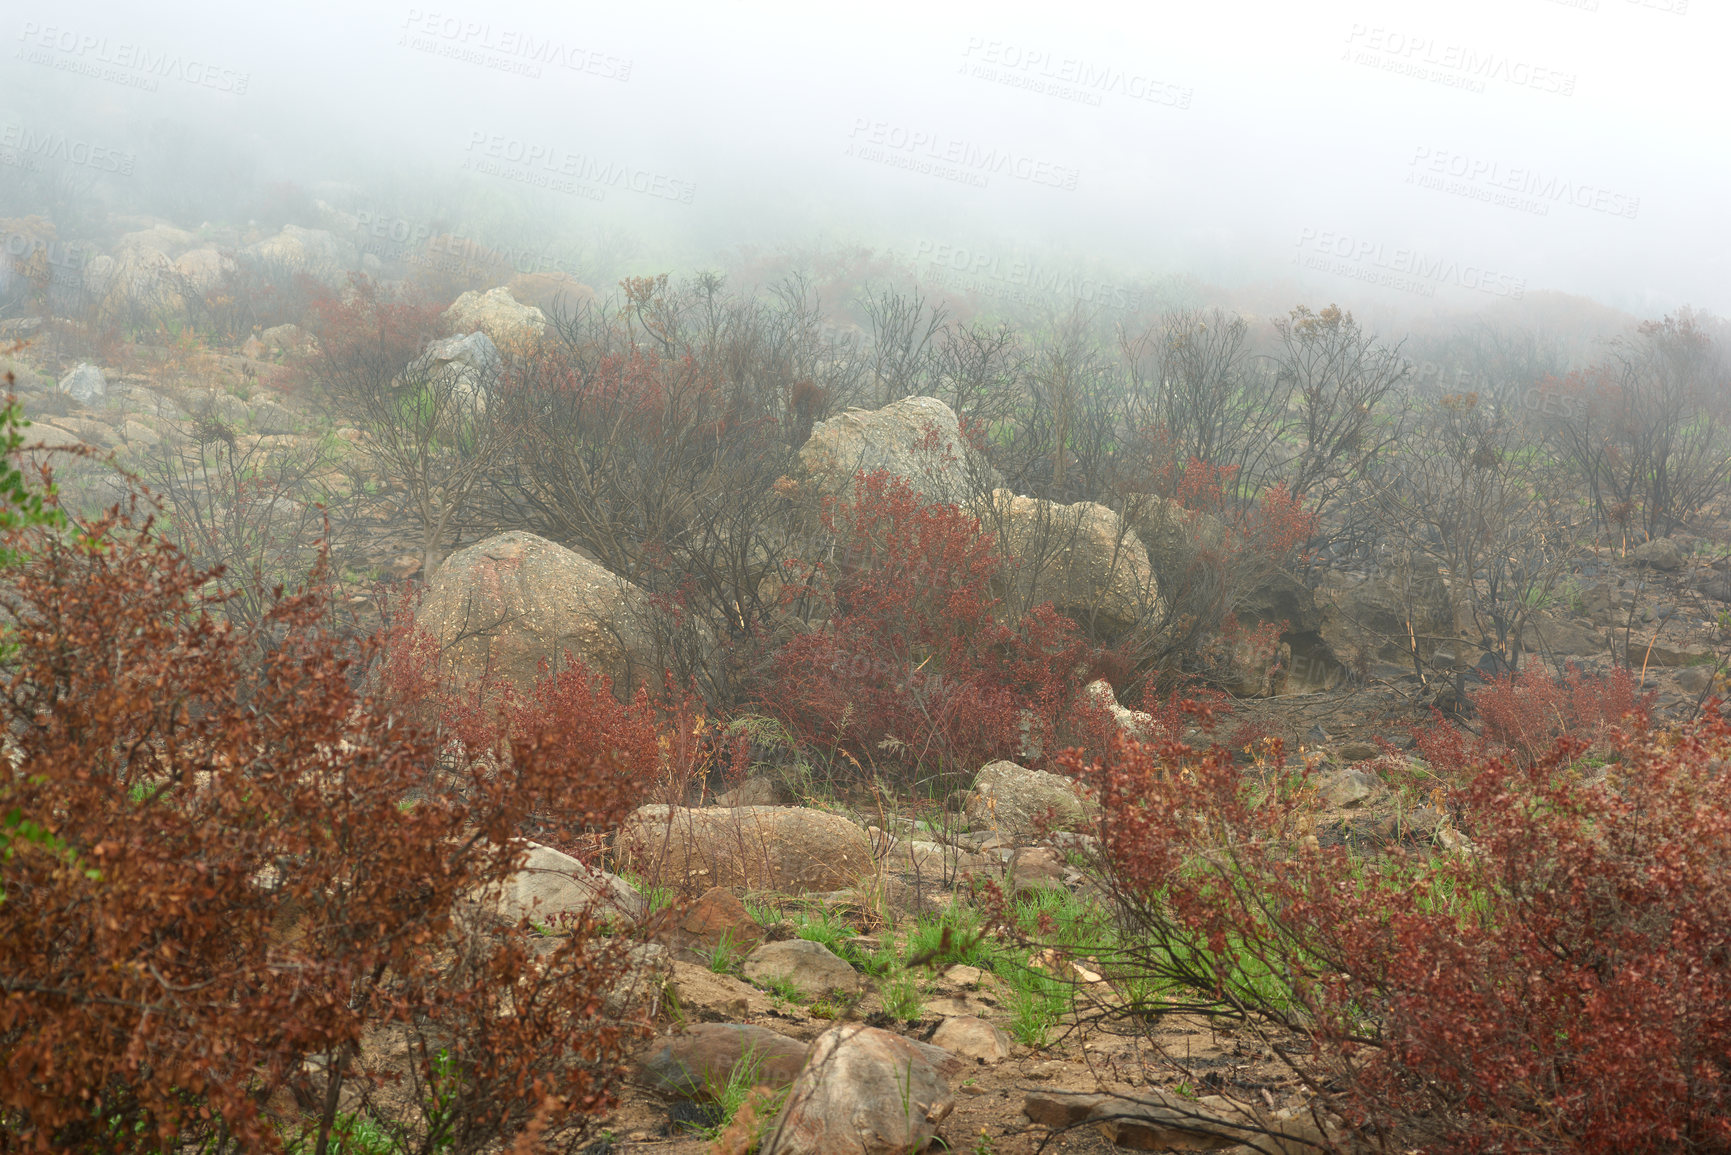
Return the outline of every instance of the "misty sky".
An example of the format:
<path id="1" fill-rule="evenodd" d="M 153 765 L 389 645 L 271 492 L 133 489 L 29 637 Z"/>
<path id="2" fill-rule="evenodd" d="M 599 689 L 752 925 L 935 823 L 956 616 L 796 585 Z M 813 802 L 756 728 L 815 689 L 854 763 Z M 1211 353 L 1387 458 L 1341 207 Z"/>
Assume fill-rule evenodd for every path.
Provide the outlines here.
<path id="1" fill-rule="evenodd" d="M 1524 0 L 1415 4 L 878 4 L 866 5 L 449 3 L 159 4 L 10 1 L 0 122 L 87 139 L 150 166 L 153 146 L 189 181 L 216 180 L 244 165 L 259 179 L 290 180 L 383 215 L 498 214 L 534 231 L 629 234 L 646 262 L 691 269 L 737 247 L 858 243 L 897 252 L 934 275 L 1010 279 L 1029 257 L 1125 276 L 1187 274 L 1218 285 L 1269 285 L 1290 296 L 1459 309 L 1555 288 L 1648 316 L 1686 304 L 1729 312 L 1725 47 L 1731 36 L 1724 4 L 1692 0 Z"/>

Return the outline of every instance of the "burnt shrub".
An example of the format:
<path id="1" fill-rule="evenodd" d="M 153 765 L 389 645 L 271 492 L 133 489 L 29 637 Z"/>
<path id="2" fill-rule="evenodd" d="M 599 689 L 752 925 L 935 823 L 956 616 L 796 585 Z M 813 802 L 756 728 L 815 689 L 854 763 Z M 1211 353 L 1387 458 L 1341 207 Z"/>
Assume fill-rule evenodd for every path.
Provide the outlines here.
<path id="1" fill-rule="evenodd" d="M 1306 774 L 1244 774 L 1225 751 L 1118 741 L 1105 759 L 1070 766 L 1100 789 L 1105 816 L 1099 868 L 1121 911 L 1121 945 L 1099 965 L 1133 995 L 1116 1013 L 1139 1021 L 1179 1007 L 1239 1021 L 1260 1034 L 1310 1088 L 1315 1115 L 1377 1150 L 1433 1152 L 1703 1152 L 1731 1150 L 1731 774 L 1731 726 L 1715 714 L 1684 729 L 1654 737 L 1608 728 L 1611 762 L 1598 769 L 1582 762 L 1583 742 L 1565 737 L 1537 759 L 1475 757 L 1454 800 L 1460 840 L 1450 852 L 1363 857 L 1306 839 L 1312 790 Z"/>
<path id="2" fill-rule="evenodd" d="M 627 967 L 626 943 L 579 919 L 551 953 L 531 951 L 525 929 L 489 920 L 471 898 L 519 867 L 528 818 L 554 812 L 585 825 L 618 820 L 636 800 L 625 753 L 566 742 L 563 717 L 527 716 L 512 728 L 498 758 L 434 771 L 439 751 L 427 731 L 377 708 L 354 688 L 365 653 L 326 634 L 320 586 L 278 598 L 245 624 L 221 612 L 210 580 L 142 517 L 120 510 L 80 531 L 27 525 L 10 530 L 3 592 L 5 761 L 0 762 L 0 811 L 7 815 L 0 899 L 0 1148 L 76 1150 L 277 1149 L 294 1140 L 325 1151 L 341 1112 L 370 1111 L 404 1149 L 479 1151 L 532 1129 L 547 1146 L 574 1147 L 592 1114 L 609 1106 L 635 1022 L 608 1010 L 605 994 Z M 379 1067 L 370 1057 L 381 1037 L 404 1039 L 400 1063 Z"/>
<path id="3" fill-rule="evenodd" d="M 1087 679 L 1093 654 L 1073 624 L 1044 604 L 1013 620 L 992 590 L 1003 562 L 976 518 L 950 505 L 924 501 L 900 480 L 880 472 L 858 475 L 850 500 L 827 500 L 821 516 L 831 548 L 793 568 L 785 596 L 804 603 L 812 628 L 795 636 L 776 654 L 774 681 L 765 694 L 765 708 L 779 715 L 803 741 L 869 762 L 934 772 L 971 770 L 996 757 L 1038 761 L 1041 751 L 1050 752 L 1058 720 Z"/>

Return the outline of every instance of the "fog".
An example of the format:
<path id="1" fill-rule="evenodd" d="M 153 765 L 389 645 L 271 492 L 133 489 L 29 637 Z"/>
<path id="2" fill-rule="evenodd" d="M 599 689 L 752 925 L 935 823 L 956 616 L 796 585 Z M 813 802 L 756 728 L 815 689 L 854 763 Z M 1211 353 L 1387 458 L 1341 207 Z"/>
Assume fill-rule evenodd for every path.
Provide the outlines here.
<path id="1" fill-rule="evenodd" d="M 109 228 L 114 214 L 275 228 L 270 189 L 288 183 L 388 237 L 444 226 L 493 244 L 560 253 L 584 280 L 711 267 L 746 272 L 750 254 L 865 250 L 925 285 L 1008 293 L 1029 282 L 1110 303 L 1126 285 L 1181 287 L 1260 314 L 1328 300 L 1394 318 L 1514 307 L 1549 291 L 1584 296 L 1631 315 L 1731 307 L 1722 206 L 1731 168 L 1722 140 L 1717 52 L 1731 32 L 1723 8 L 1678 0 L 1515 0 L 1461 4 L 885 5 L 839 9 L 751 4 L 321 3 L 263 8 L 178 1 L 162 4 L 26 2 L 8 7 L 6 68 L 0 80 L 0 213 L 50 216 L 65 238 Z"/>

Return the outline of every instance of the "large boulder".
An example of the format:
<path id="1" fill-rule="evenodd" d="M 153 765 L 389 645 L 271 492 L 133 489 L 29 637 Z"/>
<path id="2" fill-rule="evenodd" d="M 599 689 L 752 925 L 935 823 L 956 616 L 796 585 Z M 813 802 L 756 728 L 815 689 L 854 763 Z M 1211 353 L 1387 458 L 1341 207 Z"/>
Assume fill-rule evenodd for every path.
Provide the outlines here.
<path id="1" fill-rule="evenodd" d="M 985 508 L 984 527 L 995 535 L 1007 562 L 1008 580 L 1013 583 L 1019 603 L 1029 607 L 1047 602 L 1082 625 L 1097 641 L 1112 642 L 1161 612 L 1157 580 L 1142 542 L 1114 511 L 1092 501 L 1061 505 L 998 488 Z"/>
<path id="2" fill-rule="evenodd" d="M 599 299 L 593 288 L 564 271 L 522 273 L 512 277 L 508 286 L 511 297 L 527 306 L 534 306 L 543 313 L 560 310 L 570 312 L 597 304 Z"/>
<path id="3" fill-rule="evenodd" d="M 649 883 L 688 893 L 714 887 L 741 887 L 795 894 L 836 891 L 855 885 L 873 866 L 872 848 L 864 829 L 842 816 L 810 808 L 757 806 L 694 809 L 653 805 L 639 808 L 620 830 L 616 845 L 617 858 Z"/>
<path id="4" fill-rule="evenodd" d="M 975 495 L 1001 484 L 994 471 L 963 440 L 956 414 L 942 400 L 914 395 L 877 410 L 853 409 L 817 424 L 799 452 L 799 465 L 820 493 L 850 495 L 855 473 L 885 471 L 928 500 L 959 505 L 968 504 Z"/>
<path id="5" fill-rule="evenodd" d="M 186 302 L 180 291 L 182 282 L 170 257 L 156 248 L 142 246 L 129 248 L 117 248 L 114 257 L 94 257 L 84 270 L 84 286 L 88 298 L 108 313 L 121 316 L 134 316 L 144 312 L 177 316 L 186 310 Z"/>
<path id="6" fill-rule="evenodd" d="M 823 1033 L 813 1042 L 805 1067 L 794 1082 L 784 1109 L 762 1144 L 760 1155 L 908 1155 L 925 1149 L 955 1106 L 945 1075 L 959 1069 L 959 1063 L 942 1049 L 857 1023 L 843 1023 Z"/>
<path id="7" fill-rule="evenodd" d="M 82 404 L 93 405 L 103 398 L 107 390 L 106 379 L 100 368 L 90 363 L 80 363 L 59 381 L 57 388 Z"/>
<path id="8" fill-rule="evenodd" d="M 186 252 L 174 261 L 173 269 L 185 288 L 201 296 L 220 284 L 226 276 L 233 274 L 237 267 L 232 259 L 211 248 L 199 248 Z"/>
<path id="9" fill-rule="evenodd" d="M 530 533 L 512 530 L 455 552 L 440 566 L 426 590 L 414 622 L 439 644 L 442 666 L 462 682 L 494 681 L 526 693 L 546 672 L 562 667 L 570 656 L 611 679 L 615 692 L 624 696 L 645 678 L 653 678 L 661 670 L 651 624 L 653 609 L 645 592 L 581 555 Z"/>
<path id="10" fill-rule="evenodd" d="M 852 991 L 859 986 L 859 976 L 852 966 L 818 942 L 796 938 L 761 944 L 745 958 L 742 969 L 747 980 L 763 985 L 784 980 L 805 996 L 816 998 L 834 990 Z"/>
<path id="11" fill-rule="evenodd" d="M 810 1045 L 763 1027 L 728 1023 L 699 1023 L 663 1040 L 642 1059 L 641 1066 L 657 1090 L 679 1097 L 717 1099 L 733 1077 L 749 1078 L 750 1083 L 779 1089 L 792 1083 L 805 1064 Z"/>
<path id="12" fill-rule="evenodd" d="M 1211 601 L 1221 597 L 1240 628 L 1239 642 L 1217 639 L 1220 680 L 1241 697 L 1329 689 L 1338 683 L 1344 670 L 1323 636 L 1323 612 L 1310 588 L 1268 559 L 1238 546 L 1221 519 L 1156 495 L 1131 493 L 1124 496 L 1122 513 L 1144 545 L 1161 589 L 1185 606 L 1190 590 Z M 1258 629 L 1269 623 L 1282 624 L 1273 646 L 1265 645 Z"/>
<path id="13" fill-rule="evenodd" d="M 546 318 L 540 309 L 530 305 L 521 304 L 506 287 L 500 286 L 483 293 L 473 290 L 462 293 L 443 315 L 443 321 L 452 333 L 472 333 L 478 330 L 500 348 L 520 352 L 532 346 L 546 329 Z"/>
<path id="14" fill-rule="evenodd" d="M 352 242 L 321 229 L 313 229 L 286 224 L 278 234 L 247 247 L 243 252 L 256 260 L 279 264 L 312 277 L 332 287 L 341 285 L 349 272 L 360 267 L 358 250 Z"/>
<path id="15" fill-rule="evenodd" d="M 603 922 L 637 922 L 647 914 L 647 901 L 627 881 L 600 869 L 590 867 L 573 857 L 548 846 L 531 843 L 522 869 L 491 889 L 485 898 L 505 921 L 514 923 L 525 917 L 542 926 L 555 929 L 587 914 Z"/>
<path id="16" fill-rule="evenodd" d="M 449 384 L 453 395 L 462 402 L 484 408 L 487 400 L 493 394 L 504 364 L 497 348 L 485 332 L 477 331 L 432 342 L 421 355 L 405 369 L 405 377 Z"/>
<path id="17" fill-rule="evenodd" d="M 144 252 L 153 253 L 171 259 L 197 244 L 197 239 L 192 233 L 164 223 L 158 223 L 150 228 L 121 235 L 114 245 L 114 253 L 117 258 L 136 253 Z"/>
<path id="18" fill-rule="evenodd" d="M 1335 654 L 1348 661 L 1362 661 L 1368 665 L 1372 659 L 1411 667 L 1411 649 L 1415 644 L 1422 660 L 1429 662 L 1438 646 L 1456 638 L 1456 618 L 1451 593 L 1436 566 L 1416 561 L 1404 568 L 1385 570 L 1362 579 L 1338 577 L 1318 593 L 1323 616 L 1322 636 Z"/>
<path id="19" fill-rule="evenodd" d="M 1027 768 L 1010 761 L 996 761 L 979 770 L 966 804 L 966 815 L 973 830 L 992 830 L 1015 841 L 1025 841 L 1040 834 L 1042 820 L 1049 817 L 1050 830 L 1081 830 L 1091 825 L 1095 805 L 1081 786 L 1070 779 L 1044 771 Z"/>
<path id="20" fill-rule="evenodd" d="M 1153 494 L 1127 493 L 1122 504 L 1122 514 L 1145 548 L 1159 581 L 1179 585 L 1195 566 L 1208 564 L 1227 549 L 1230 537 L 1224 523 L 1207 512 L 1186 509 L 1175 501 Z"/>

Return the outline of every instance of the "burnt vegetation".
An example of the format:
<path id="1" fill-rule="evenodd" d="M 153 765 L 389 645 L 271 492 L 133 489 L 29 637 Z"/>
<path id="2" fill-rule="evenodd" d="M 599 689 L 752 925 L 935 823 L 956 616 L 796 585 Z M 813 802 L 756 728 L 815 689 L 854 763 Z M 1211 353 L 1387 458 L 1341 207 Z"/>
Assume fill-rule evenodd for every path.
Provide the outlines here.
<path id="1" fill-rule="evenodd" d="M 1000 759 L 1063 776 L 1098 804 L 1067 848 L 1093 920 L 1018 922 L 1015 891 L 952 871 L 940 881 L 979 914 L 978 943 L 946 928 L 932 960 L 997 940 L 1083 958 L 1110 998 L 1057 984 L 1074 1029 L 1152 1034 L 1176 1015 L 1242 1032 L 1265 1050 L 1302 1107 L 1230 1136 L 1255 1148 L 1295 1119 L 1280 1151 L 1600 1152 L 1731 1151 L 1731 735 L 1715 704 L 1727 652 L 1726 498 L 1731 476 L 1731 335 L 1718 318 L 1683 310 L 1588 349 L 1489 321 L 1403 343 L 1332 304 L 1266 320 L 1202 306 L 1134 317 L 1068 305 L 1034 321 L 831 271 L 744 292 L 719 275 L 631 277 L 603 297 L 563 277 L 527 312 L 455 325 L 451 297 L 498 281 L 314 276 L 292 263 L 232 253 L 211 281 L 120 279 L 77 311 L 55 300 L 52 269 L 15 281 L 5 314 L 47 319 L 20 332 L 0 503 L 0 710 L 0 1149 L 107 1151 L 578 1150 L 595 1139 L 628 1087 L 629 1058 L 666 1012 L 656 920 L 588 910 L 552 927 L 498 899 L 543 850 L 622 872 L 613 837 L 644 803 L 695 807 L 749 779 L 888 829 L 887 809 L 960 840 L 975 773 Z M 627 592 L 593 636 L 564 633 L 534 682 L 457 661 L 460 637 L 428 611 L 443 583 L 496 592 L 518 579 L 505 563 L 472 578 L 469 546 L 530 534 Z M 1346 772 L 1399 801 L 1397 834 L 1366 842 L 1325 798 Z M 104 366 L 118 384 L 82 409 L 27 366 L 61 377 L 82 361 Z M 1353 758 L 1325 731 L 1359 702 L 1376 704 Z M 888 890 L 861 887 L 856 929 L 888 933 Z M 600 674 L 625 649 L 640 660 L 629 680 Z M 89 430 L 82 411 L 125 410 Z"/>

